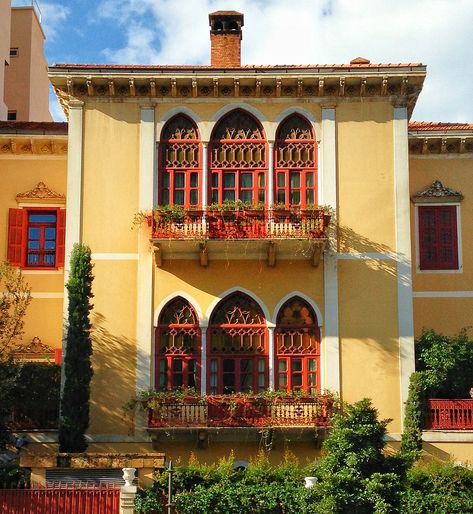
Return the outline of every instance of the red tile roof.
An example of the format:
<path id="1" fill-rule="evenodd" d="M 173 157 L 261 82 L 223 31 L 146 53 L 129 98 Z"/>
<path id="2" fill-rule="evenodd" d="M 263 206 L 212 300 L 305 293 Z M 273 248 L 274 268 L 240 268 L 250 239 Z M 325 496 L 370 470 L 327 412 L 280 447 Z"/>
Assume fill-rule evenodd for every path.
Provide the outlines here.
<path id="1" fill-rule="evenodd" d="M 33 122 L 11 121 L 0 121 L 0 134 L 17 134 L 44 135 L 48 134 L 67 135 L 68 131 L 68 122 Z"/>
<path id="2" fill-rule="evenodd" d="M 453 123 L 437 122 L 415 121 L 411 121 L 409 124 L 409 130 L 424 131 L 440 131 L 449 130 L 453 131 L 460 130 L 473 130 L 473 124 L 463 123 Z"/>

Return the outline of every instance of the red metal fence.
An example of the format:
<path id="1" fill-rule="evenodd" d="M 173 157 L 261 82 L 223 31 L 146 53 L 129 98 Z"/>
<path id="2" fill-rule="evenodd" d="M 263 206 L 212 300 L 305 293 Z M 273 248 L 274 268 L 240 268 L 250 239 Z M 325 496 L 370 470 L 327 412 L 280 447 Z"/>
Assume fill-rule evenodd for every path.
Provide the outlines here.
<path id="1" fill-rule="evenodd" d="M 26 489 L 0 489 L 0 514 L 119 514 L 120 506 L 120 488 L 108 484 L 98 485 L 70 485 L 63 486 L 59 485 L 49 487 L 43 487 L 36 485 Z"/>
<path id="2" fill-rule="evenodd" d="M 473 400 L 461 399 L 463 400 L 449 399 L 432 399 L 427 400 L 426 413 L 426 419 L 425 428 L 429 430 L 473 430 Z"/>

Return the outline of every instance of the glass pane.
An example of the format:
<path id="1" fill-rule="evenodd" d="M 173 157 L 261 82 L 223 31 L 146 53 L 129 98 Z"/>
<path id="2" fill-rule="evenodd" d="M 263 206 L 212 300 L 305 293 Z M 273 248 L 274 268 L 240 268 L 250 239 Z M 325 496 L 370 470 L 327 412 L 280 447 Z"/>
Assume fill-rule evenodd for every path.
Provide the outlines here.
<path id="1" fill-rule="evenodd" d="M 29 214 L 29 222 L 34 223 L 55 223 L 56 221 L 56 215 L 54 214 Z"/>
<path id="2" fill-rule="evenodd" d="M 243 188 L 252 188 L 253 186 L 253 174 L 251 173 L 242 173 L 240 176 L 240 186 Z"/>
<path id="3" fill-rule="evenodd" d="M 177 374 L 173 374 L 173 377 L 172 384 L 174 388 L 181 387 L 184 385 L 183 378 L 183 374 L 181 373 Z"/>
<path id="4" fill-rule="evenodd" d="M 279 371 L 287 371 L 287 360 L 283 359 L 285 360 L 279 360 Z"/>
<path id="5" fill-rule="evenodd" d="M 314 374 L 309 374 L 308 378 L 308 382 L 309 386 L 315 386 L 316 384 L 316 375 Z"/>
<path id="6" fill-rule="evenodd" d="M 252 370 L 252 364 L 253 364 L 252 360 L 248 359 L 244 359 L 240 360 L 240 369 L 241 373 L 250 373 Z"/>
<path id="7" fill-rule="evenodd" d="M 285 173 L 278 173 L 277 178 L 277 186 L 280 187 L 284 187 L 285 185 Z"/>
<path id="8" fill-rule="evenodd" d="M 175 173 L 174 184 L 175 187 L 179 188 L 183 188 L 185 183 L 185 174 L 183 173 Z"/>
<path id="9" fill-rule="evenodd" d="M 235 360 L 233 359 L 224 359 L 223 362 L 223 372 L 226 373 L 231 372 L 231 373 L 235 371 Z"/>
<path id="10" fill-rule="evenodd" d="M 294 205 L 299 205 L 300 203 L 300 191 L 291 191 L 291 201 L 290 203 Z"/>
<path id="11" fill-rule="evenodd" d="M 261 203 L 265 203 L 265 191 L 263 190 L 259 190 L 258 193 L 258 202 Z"/>
<path id="12" fill-rule="evenodd" d="M 224 200 L 235 201 L 235 191 L 233 190 L 225 190 L 224 193 L 223 198 L 224 196 Z"/>
<path id="13" fill-rule="evenodd" d="M 258 370 L 260 373 L 265 371 L 265 360 L 263 359 L 259 359 L 258 362 Z"/>
<path id="14" fill-rule="evenodd" d="M 246 191 L 241 191 L 240 196 L 241 201 L 243 202 L 247 202 L 251 203 L 253 200 L 253 193 L 252 191 L 244 190 Z"/>
<path id="15" fill-rule="evenodd" d="M 290 187 L 293 188 L 299 188 L 300 186 L 300 172 L 291 172 L 290 175 Z"/>
<path id="16" fill-rule="evenodd" d="M 162 194 L 162 204 L 165 205 L 169 204 L 169 189 L 163 189 Z"/>
<path id="17" fill-rule="evenodd" d="M 235 186 L 235 174 L 233 173 L 225 173 L 224 176 L 224 188 L 234 188 Z"/>
<path id="18" fill-rule="evenodd" d="M 314 191 L 312 190 L 306 190 L 306 204 L 313 204 L 314 202 Z"/>
<path id="19" fill-rule="evenodd" d="M 51 240 L 55 240 L 56 236 L 56 230 L 55 228 L 47 227 L 49 228 L 45 228 L 45 239 Z"/>
<path id="20" fill-rule="evenodd" d="M 44 246 L 45 249 L 48 250 L 55 250 L 56 244 L 57 243 L 53 240 L 54 241 L 45 241 Z"/>
<path id="21" fill-rule="evenodd" d="M 212 173 L 212 187 L 218 187 L 219 185 L 219 177 L 218 173 Z"/>
<path id="22" fill-rule="evenodd" d="M 217 361 L 216 359 L 212 359 L 211 362 L 211 372 L 217 372 Z"/>
<path id="23" fill-rule="evenodd" d="M 286 195 L 284 190 L 279 190 L 277 193 L 277 202 L 279 203 L 286 204 Z"/>
<path id="24" fill-rule="evenodd" d="M 212 193 L 212 203 L 218 203 L 218 192 L 217 190 L 213 190 Z"/>
<path id="25" fill-rule="evenodd" d="M 30 240 L 39 240 L 40 238 L 40 229 L 38 228 L 29 228 L 28 232 L 28 236 Z"/>
<path id="26" fill-rule="evenodd" d="M 173 373 L 174 372 L 182 372 L 183 368 L 183 360 L 181 359 L 173 359 L 172 364 Z"/>
<path id="27" fill-rule="evenodd" d="M 29 241 L 28 244 L 28 248 L 31 249 L 39 249 L 40 247 L 40 242 L 38 241 Z"/>
<path id="28" fill-rule="evenodd" d="M 265 388 L 265 378 L 264 373 L 260 373 L 258 376 L 258 387 L 259 391 L 264 390 Z"/>
<path id="29" fill-rule="evenodd" d="M 193 173 L 190 174 L 190 187 L 198 187 L 198 173 L 193 172 Z"/>
<path id="30" fill-rule="evenodd" d="M 282 386 L 286 387 L 287 385 L 287 375 L 285 374 L 279 374 L 279 384 L 280 388 Z"/>
<path id="31" fill-rule="evenodd" d="M 175 191 L 174 198 L 174 203 L 178 205 L 184 205 L 184 191 L 182 190 L 177 190 L 179 191 Z"/>
<path id="32" fill-rule="evenodd" d="M 162 186 L 165 187 L 169 187 L 170 181 L 169 173 L 167 172 L 163 172 L 162 177 Z"/>
<path id="33" fill-rule="evenodd" d="M 292 386 L 294 387 L 298 387 L 302 386 L 302 375 L 300 374 L 293 374 L 292 377 Z"/>
<path id="34" fill-rule="evenodd" d="M 314 178 L 313 173 L 306 173 L 306 187 L 313 187 L 314 183 Z"/>
<path id="35" fill-rule="evenodd" d="M 188 372 L 191 373 L 195 372 L 196 370 L 196 361 L 193 359 L 192 359 L 188 361 Z"/>
<path id="36" fill-rule="evenodd" d="M 265 180 L 264 173 L 259 173 L 258 176 L 258 187 L 263 188 L 265 187 Z"/>
<path id="37" fill-rule="evenodd" d="M 291 364 L 291 370 L 294 372 L 298 372 L 302 371 L 302 359 L 292 359 Z"/>
<path id="38" fill-rule="evenodd" d="M 313 372 L 317 370 L 317 363 L 316 359 L 309 359 L 308 362 L 308 370 L 311 372 Z"/>
<path id="39" fill-rule="evenodd" d="M 198 190 L 195 189 L 190 191 L 190 204 L 193 205 L 198 205 Z"/>

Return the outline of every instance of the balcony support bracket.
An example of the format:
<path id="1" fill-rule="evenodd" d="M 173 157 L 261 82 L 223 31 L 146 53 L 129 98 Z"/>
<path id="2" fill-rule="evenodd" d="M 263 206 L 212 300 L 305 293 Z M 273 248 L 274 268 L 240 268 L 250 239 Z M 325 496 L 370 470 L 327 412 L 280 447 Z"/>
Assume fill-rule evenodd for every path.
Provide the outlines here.
<path id="1" fill-rule="evenodd" d="M 199 248 L 199 258 L 200 264 L 203 268 L 208 266 L 208 249 L 206 243 L 200 243 Z"/>
<path id="2" fill-rule="evenodd" d="M 319 266 L 322 254 L 325 249 L 326 245 L 326 241 L 322 241 L 315 243 L 313 247 L 312 258 L 312 263 L 313 267 L 317 267 Z"/>
<path id="3" fill-rule="evenodd" d="M 159 243 L 153 243 L 153 247 L 154 259 L 156 267 L 161 268 L 163 264 L 162 261 L 162 252 L 161 247 Z"/>
<path id="4" fill-rule="evenodd" d="M 267 254 L 267 258 L 268 266 L 273 268 L 276 264 L 276 262 L 277 246 L 275 242 L 271 241 L 268 245 Z"/>

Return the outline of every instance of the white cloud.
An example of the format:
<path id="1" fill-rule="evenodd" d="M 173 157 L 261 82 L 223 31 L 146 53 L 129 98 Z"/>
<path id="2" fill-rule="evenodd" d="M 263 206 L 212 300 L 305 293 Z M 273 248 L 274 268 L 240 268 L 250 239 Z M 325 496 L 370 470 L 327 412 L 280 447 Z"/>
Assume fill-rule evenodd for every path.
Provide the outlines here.
<path id="1" fill-rule="evenodd" d="M 41 2 L 40 6 L 41 12 L 41 23 L 47 39 L 54 40 L 57 35 L 59 27 L 64 26 L 64 24 L 69 15 L 69 9 L 66 7 L 58 3 Z"/>
<path id="2" fill-rule="evenodd" d="M 374 62 L 421 62 L 428 65 L 428 78 L 414 114 L 415 119 L 438 119 L 444 121 L 473 121 L 473 106 L 469 84 L 473 83 L 473 49 L 471 31 L 473 24 L 473 2 L 469 0 L 458 0 L 454 3 L 444 0 L 398 0 L 394 2 L 381 2 L 377 0 L 299 0 L 295 2 L 280 0 L 103 0 L 98 7 L 98 16 L 116 20 L 125 29 L 126 39 L 122 48 L 102 50 L 110 62 L 154 64 L 208 64 L 210 58 L 209 44 L 208 13 L 220 9 L 234 9 L 244 13 L 246 22 L 243 29 L 242 62 L 252 64 L 346 63 L 351 59 L 360 55 Z"/>

